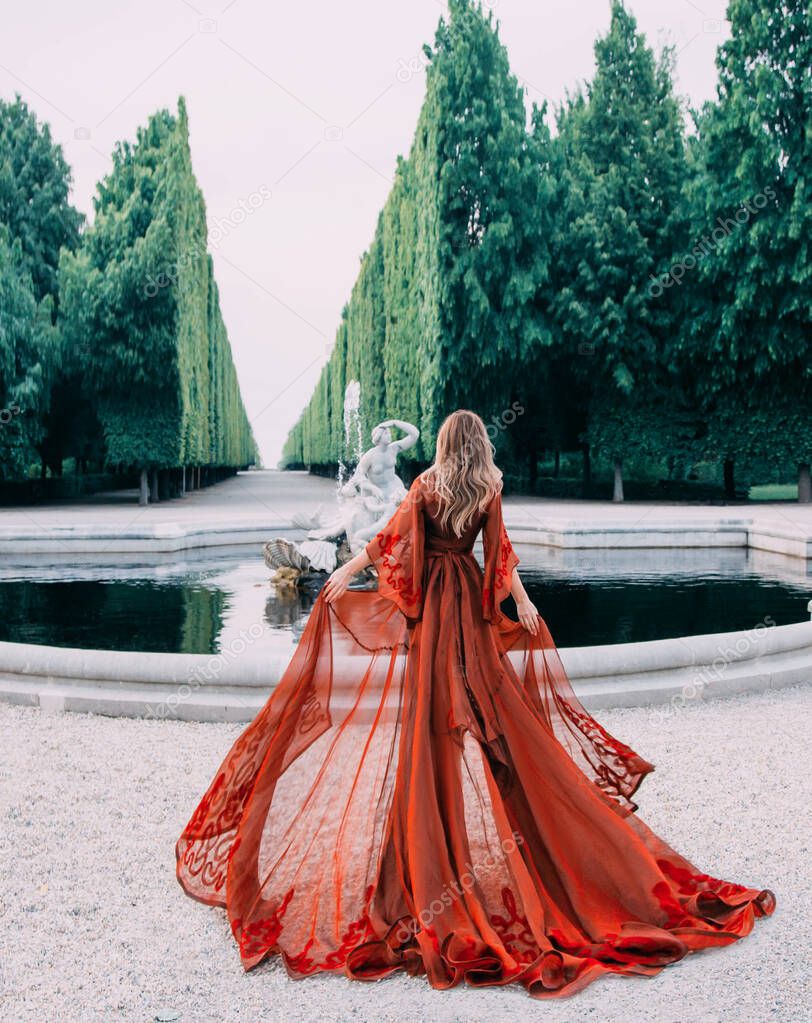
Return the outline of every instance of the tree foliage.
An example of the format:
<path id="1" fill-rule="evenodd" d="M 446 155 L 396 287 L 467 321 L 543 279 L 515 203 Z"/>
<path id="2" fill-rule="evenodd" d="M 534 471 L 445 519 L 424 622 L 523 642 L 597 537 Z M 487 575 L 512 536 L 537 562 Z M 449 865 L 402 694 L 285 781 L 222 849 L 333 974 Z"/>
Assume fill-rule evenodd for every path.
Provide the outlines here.
<path id="1" fill-rule="evenodd" d="M 38 303 L 34 282 L 19 239 L 10 244 L 8 229 L 0 226 L 0 479 L 10 479 L 26 475 L 30 465 L 37 458 L 37 446 L 42 439 L 44 414 L 48 408 L 52 379 L 58 365 L 58 343 L 56 330 L 52 323 L 52 299 L 48 295 Z"/>
<path id="2" fill-rule="evenodd" d="M 328 464 L 346 457 L 343 415 L 344 390 L 351 380 L 361 383 L 361 410 L 366 438 L 376 421 L 395 414 L 420 426 L 422 440 L 410 455 L 422 461 L 432 456 L 437 427 L 450 409 L 462 404 L 478 408 L 485 417 L 499 417 L 515 397 L 515 368 L 541 341 L 541 332 L 531 307 L 547 269 L 539 255 L 540 233 L 539 206 L 543 199 L 543 185 L 525 128 L 524 100 L 491 17 L 467 0 L 451 0 L 448 21 L 440 21 L 433 49 L 427 47 L 427 89 L 409 157 L 399 160 L 394 185 L 384 207 L 337 334 L 336 343 L 312 399 L 288 439 L 282 459 L 285 464 Z"/>
<path id="3" fill-rule="evenodd" d="M 470 0 L 453 0 L 428 55 L 426 93 L 409 157 L 399 161 L 394 183 L 338 331 L 333 353 L 313 397 L 290 435 L 282 462 L 326 465 L 344 457 L 342 411 L 345 386 L 360 380 L 365 431 L 382 415 L 410 418 L 423 430 L 415 458 L 430 459 L 436 430 L 443 416 L 458 406 L 473 407 L 498 427 L 492 433 L 501 459 L 534 478 L 542 451 L 584 450 L 586 472 L 591 450 L 616 467 L 647 458 L 685 475 L 698 460 L 724 460 L 726 480 L 734 457 L 753 465 L 810 461 L 810 343 L 810 150 L 810 16 L 804 0 L 730 0 L 731 38 L 718 50 L 719 96 L 698 115 L 696 135 L 688 136 L 672 83 L 673 53 L 668 47 L 655 57 L 623 0 L 612 0 L 609 30 L 595 44 L 595 74 L 557 109 L 551 133 L 545 108 L 533 107 L 526 125 L 524 101 L 491 18 Z M 509 429 L 503 429 L 505 409 L 519 409 Z M 383 332 L 383 379 L 378 373 Z"/>
<path id="4" fill-rule="evenodd" d="M 60 267 L 63 328 L 68 348 L 88 385 L 103 428 L 109 462 L 146 468 L 192 465 L 242 466 L 255 460 L 255 445 L 240 394 L 206 244 L 207 229 L 204 202 L 192 170 L 185 105 L 181 99 L 176 116 L 161 110 L 138 133 L 136 143 L 120 142 L 115 151 L 112 172 L 99 184 L 93 225 L 84 234 L 78 253 L 64 252 Z"/>
<path id="5" fill-rule="evenodd" d="M 48 124 L 38 125 L 35 115 L 18 95 L 12 103 L 0 99 L 0 223 L 6 225 L 12 239 L 19 239 L 23 259 L 32 278 L 36 300 L 40 302 L 46 295 L 57 296 L 57 271 L 61 247 L 76 248 L 83 217 L 68 201 L 72 175 L 59 145 L 53 142 Z"/>
<path id="6" fill-rule="evenodd" d="M 691 310 L 685 321 L 684 356 L 693 366 L 696 401 L 707 423 L 707 445 L 731 459 L 763 459 L 800 464 L 812 462 L 812 261 L 809 256 L 812 225 L 812 20 L 807 0 L 732 0 L 729 9 L 731 36 L 718 51 L 719 86 L 716 103 L 708 103 L 698 117 L 698 133 L 691 147 L 692 166 L 686 189 L 697 258 L 690 294 Z"/>
<path id="7" fill-rule="evenodd" d="M 674 339 L 680 316 L 678 292 L 649 287 L 653 274 L 671 264 L 686 234 L 681 199 L 686 167 L 681 114 L 671 86 L 671 53 L 665 49 L 658 62 L 622 1 L 614 0 L 609 32 L 595 44 L 596 71 L 592 82 L 569 98 L 559 113 L 555 161 L 563 183 L 554 240 L 552 313 L 558 347 L 562 345 L 583 417 L 584 440 L 616 462 L 632 455 L 657 452 L 663 445 L 667 401 L 677 400 L 679 389 L 674 373 Z"/>
<path id="8" fill-rule="evenodd" d="M 51 328 L 58 306 L 57 269 L 60 249 L 77 247 L 82 216 L 69 203 L 71 175 L 60 146 L 53 142 L 48 125 L 41 125 L 19 95 L 12 103 L 0 99 L 0 291 L 3 296 L 0 306 L 3 369 L 0 373 L 0 475 L 4 478 L 24 477 L 49 447 L 55 410 L 64 394 L 63 359 L 58 333 Z M 63 439 L 69 433 L 61 422 Z"/>

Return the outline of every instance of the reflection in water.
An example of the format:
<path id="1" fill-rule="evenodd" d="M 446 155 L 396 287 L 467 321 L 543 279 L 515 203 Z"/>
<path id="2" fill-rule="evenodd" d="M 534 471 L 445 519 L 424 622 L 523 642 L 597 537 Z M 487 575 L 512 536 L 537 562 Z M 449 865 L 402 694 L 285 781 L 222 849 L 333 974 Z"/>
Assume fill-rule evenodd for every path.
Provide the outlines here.
<path id="1" fill-rule="evenodd" d="M 273 629 L 290 628 L 303 627 L 303 620 L 307 617 L 315 602 L 317 591 L 305 590 L 300 590 L 294 587 L 281 587 L 276 589 L 272 588 L 265 602 L 265 620 Z"/>
<path id="2" fill-rule="evenodd" d="M 14 581 L 0 583 L 0 640 L 60 646 L 135 651 L 214 653 L 218 648 L 217 641 L 223 627 L 223 615 L 227 605 L 227 596 L 223 591 L 195 585 L 158 585 L 150 581 L 126 582 L 72 580 L 44 583 Z"/>
<path id="3" fill-rule="evenodd" d="M 12 564 L 8 558 L 0 569 L 0 640 L 92 648 L 212 654 L 226 649 L 248 634 L 261 636 L 252 646 L 252 655 L 289 655 L 310 614 L 317 592 L 272 588 L 260 550 L 253 546 L 147 558 L 127 564 L 120 555 L 106 562 L 66 556 L 60 563 L 52 556 Z M 741 550 L 568 550 L 517 545 L 526 586 L 561 647 L 627 642 L 751 628 L 768 617 L 780 625 L 807 619 L 806 604 L 812 594 L 812 562 Z M 515 615 L 511 601 L 504 610 Z"/>

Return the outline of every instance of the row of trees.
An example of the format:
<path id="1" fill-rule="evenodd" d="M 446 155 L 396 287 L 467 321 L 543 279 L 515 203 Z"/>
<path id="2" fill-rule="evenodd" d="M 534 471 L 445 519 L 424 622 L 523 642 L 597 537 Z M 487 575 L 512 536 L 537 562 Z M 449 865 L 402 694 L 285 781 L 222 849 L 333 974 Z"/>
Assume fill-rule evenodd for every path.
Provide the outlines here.
<path id="1" fill-rule="evenodd" d="M 426 95 L 409 157 L 402 160 L 337 333 L 336 344 L 310 402 L 287 440 L 283 464 L 329 465 L 347 457 L 343 411 L 344 387 L 360 380 L 364 428 L 395 414 L 421 426 L 417 461 L 430 460 L 438 424 L 453 407 L 475 407 L 490 423 L 501 461 L 524 466 L 532 482 L 542 453 L 581 450 L 587 478 L 593 453 L 614 465 L 616 499 L 623 499 L 623 462 L 659 458 L 677 478 L 699 461 L 718 460 L 732 492 L 734 465 L 796 466 L 802 499 L 809 499 L 812 452 L 812 293 L 808 247 L 812 216 L 809 175 L 812 116 L 810 21 L 804 0 L 731 0 L 731 38 L 718 51 L 718 99 L 693 115 L 690 133 L 672 86 L 672 50 L 655 57 L 622 0 L 613 0 L 610 31 L 595 44 L 595 76 L 557 109 L 551 132 L 545 107 L 533 107 L 528 126 L 523 92 L 511 72 L 493 20 L 470 0 L 453 0 L 428 55 Z"/>
<path id="2" fill-rule="evenodd" d="M 49 431 L 46 425 L 59 372 L 61 347 L 57 328 L 58 270 L 60 251 L 78 247 L 82 217 L 68 202 L 71 177 L 60 147 L 53 143 L 48 126 L 40 127 L 26 105 L 19 98 L 11 104 L 0 100 L 0 480 L 25 476 L 31 463 L 39 460 L 38 449 Z"/>
<path id="3" fill-rule="evenodd" d="M 141 472 L 141 500 L 146 503 L 150 471 L 152 497 L 185 489 L 256 460 L 256 447 L 241 397 L 207 246 L 205 203 L 192 171 L 185 105 L 181 99 L 176 116 L 161 110 L 138 133 L 136 141 L 117 144 L 111 173 L 98 185 L 93 223 L 82 231 L 82 218 L 67 202 L 71 175 L 58 146 L 19 97 L 14 103 L 0 103 L 0 403 L 0 479 L 24 478 L 35 461 L 59 475 L 66 458 L 74 458 L 79 467 L 94 465 Z"/>

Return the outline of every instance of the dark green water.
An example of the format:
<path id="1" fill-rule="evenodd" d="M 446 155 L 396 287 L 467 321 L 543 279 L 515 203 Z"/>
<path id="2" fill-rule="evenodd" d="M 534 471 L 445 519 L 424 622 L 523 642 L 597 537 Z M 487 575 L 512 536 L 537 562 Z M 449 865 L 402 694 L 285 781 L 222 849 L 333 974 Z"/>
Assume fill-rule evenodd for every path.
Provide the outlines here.
<path id="1" fill-rule="evenodd" d="M 161 585 L 149 582 L 73 581 L 47 582 L 0 582 L 0 640 L 70 647 L 171 652 L 215 653 L 223 622 L 223 612 L 229 597 L 223 590 L 188 584 Z"/>
<path id="2" fill-rule="evenodd" d="M 592 582 L 541 577 L 535 573 L 528 573 L 524 584 L 548 625 L 557 645 L 562 647 L 633 642 L 750 629 L 770 618 L 765 624 L 785 625 L 808 619 L 806 605 L 812 594 L 807 589 L 755 578 L 655 579 L 633 579 Z M 515 618 L 515 607 L 512 601 L 505 603 L 503 610 Z"/>
<path id="3" fill-rule="evenodd" d="M 314 594 L 276 593 L 269 583 L 269 574 L 255 550 L 242 549 L 214 557 L 203 555 L 183 563 L 103 567 L 79 563 L 3 569 L 0 578 L 0 640 L 72 647 L 214 654 L 250 630 L 255 651 L 291 649 L 313 604 Z M 661 551 L 559 552 L 539 548 L 519 547 L 523 580 L 560 647 L 641 641 L 752 628 L 761 623 L 781 625 L 809 619 L 806 605 L 812 594 L 812 566 L 787 558 L 757 572 L 744 551 Z M 511 600 L 503 608 L 512 615 L 516 614 Z"/>

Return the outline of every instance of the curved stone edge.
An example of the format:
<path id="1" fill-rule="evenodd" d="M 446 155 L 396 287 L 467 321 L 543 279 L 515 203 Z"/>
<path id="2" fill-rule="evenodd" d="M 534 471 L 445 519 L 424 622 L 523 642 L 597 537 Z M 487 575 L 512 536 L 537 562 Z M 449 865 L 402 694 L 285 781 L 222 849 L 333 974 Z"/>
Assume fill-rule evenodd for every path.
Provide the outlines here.
<path id="1" fill-rule="evenodd" d="M 807 559 L 812 558 L 812 527 L 772 520 L 756 522 L 746 517 L 713 518 L 626 524 L 615 522 L 585 524 L 555 516 L 534 515 L 531 520 L 520 507 L 511 510 L 508 506 L 505 517 L 513 542 L 567 549 L 707 548 L 749 548 Z M 216 523 L 188 526 L 178 522 L 166 522 L 144 527 L 94 526 L 0 526 L 0 554 L 19 555 L 29 554 L 168 553 L 215 547 L 263 543 L 276 531 L 304 533 L 294 527 L 288 518 L 280 518 L 228 524 Z"/>
<path id="2" fill-rule="evenodd" d="M 0 642 L 0 700 L 50 711 L 72 711 L 115 716 L 194 721 L 250 721 L 265 703 L 289 662 L 284 656 L 167 654 L 88 650 Z M 750 630 L 648 642 L 563 649 L 560 656 L 580 698 L 589 709 L 657 705 L 663 713 L 676 712 L 690 702 L 706 698 L 724 698 L 809 683 L 812 678 L 812 621 L 783 626 L 760 625 Z"/>
<path id="3" fill-rule="evenodd" d="M 12 555 L 53 553 L 58 554 L 171 553 L 200 549 L 265 543 L 274 532 L 303 534 L 302 530 L 295 529 L 288 518 L 274 521 L 240 524 L 187 527 L 177 523 L 164 523 L 142 528 L 123 528 L 119 526 L 45 526 L 34 528 L 0 527 L 0 554 Z"/>

